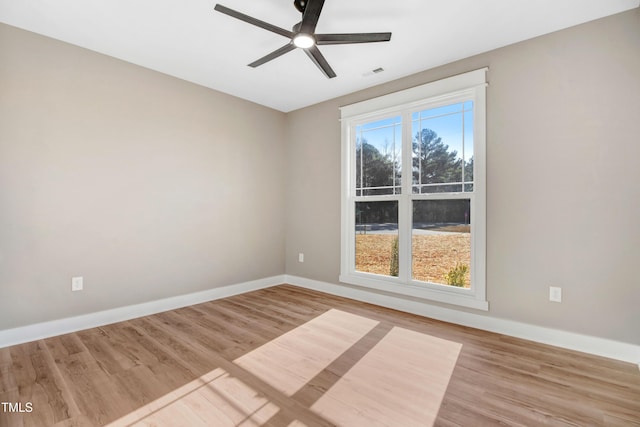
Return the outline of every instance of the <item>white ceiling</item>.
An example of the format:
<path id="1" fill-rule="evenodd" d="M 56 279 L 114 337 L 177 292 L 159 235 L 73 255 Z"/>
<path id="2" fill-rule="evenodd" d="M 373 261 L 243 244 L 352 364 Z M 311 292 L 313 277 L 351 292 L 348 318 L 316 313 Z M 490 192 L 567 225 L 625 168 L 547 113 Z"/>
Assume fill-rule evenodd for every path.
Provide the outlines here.
<path id="1" fill-rule="evenodd" d="M 299 49 L 254 69 L 245 65 L 288 43 L 286 38 L 214 11 L 215 0 L 0 0 L 0 22 L 28 30 L 86 48 L 286 112 L 523 40 L 637 7 L 640 0 L 405 0 L 326 0 L 317 28 L 317 33 L 374 32 L 393 32 L 392 40 L 387 43 L 323 46 L 319 47 L 338 76 L 328 80 Z M 223 5 L 289 30 L 301 18 L 291 0 L 218 0 Z M 384 72 L 375 75 L 370 72 L 380 66 Z"/>

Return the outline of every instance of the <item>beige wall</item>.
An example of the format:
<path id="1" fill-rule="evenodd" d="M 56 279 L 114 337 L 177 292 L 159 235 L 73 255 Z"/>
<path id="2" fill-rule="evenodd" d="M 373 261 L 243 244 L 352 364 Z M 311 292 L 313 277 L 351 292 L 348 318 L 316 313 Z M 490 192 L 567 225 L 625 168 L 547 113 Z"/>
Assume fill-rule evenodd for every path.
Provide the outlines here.
<path id="1" fill-rule="evenodd" d="M 73 46 L 0 24 L 0 330 L 277 275 L 284 273 L 284 186 L 285 114 Z M 76 275 L 84 277 L 85 291 L 70 293 L 70 279 Z"/>
<path id="2" fill-rule="evenodd" d="M 357 93 L 290 113 L 287 120 L 288 162 L 286 273 L 337 284 L 340 258 L 340 132 L 338 107 L 478 68 L 489 66 L 487 155 L 488 159 L 487 286 L 490 309 L 487 315 L 611 339 L 640 344 L 640 279 L 637 271 L 640 260 L 640 14 L 639 9 L 496 50 Z M 563 303 L 548 302 L 548 286 L 563 287 Z M 305 263 L 297 263 L 297 252 L 305 252 Z"/>

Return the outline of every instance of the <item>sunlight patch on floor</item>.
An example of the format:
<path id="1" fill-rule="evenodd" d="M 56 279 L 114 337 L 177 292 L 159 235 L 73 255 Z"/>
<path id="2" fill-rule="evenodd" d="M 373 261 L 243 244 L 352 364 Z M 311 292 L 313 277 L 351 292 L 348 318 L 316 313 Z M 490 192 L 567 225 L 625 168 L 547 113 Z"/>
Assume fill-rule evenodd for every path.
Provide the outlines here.
<path id="1" fill-rule="evenodd" d="M 184 426 L 249 427 L 261 426 L 278 412 L 279 408 L 264 397 L 238 379 L 232 376 L 222 369 L 218 368 L 129 414 L 110 424 L 110 426 Z"/>
<path id="2" fill-rule="evenodd" d="M 367 318 L 338 310 L 332 309 L 323 314 L 252 351 L 233 361 L 237 364 L 288 396 L 293 395 L 312 379 L 375 327 L 380 322 Z"/>
<path id="3" fill-rule="evenodd" d="M 391 331 L 316 402 L 312 405 L 311 409 L 333 423 L 340 426 L 432 426 L 436 418 L 461 348 L 461 344 L 395 326 Z"/>

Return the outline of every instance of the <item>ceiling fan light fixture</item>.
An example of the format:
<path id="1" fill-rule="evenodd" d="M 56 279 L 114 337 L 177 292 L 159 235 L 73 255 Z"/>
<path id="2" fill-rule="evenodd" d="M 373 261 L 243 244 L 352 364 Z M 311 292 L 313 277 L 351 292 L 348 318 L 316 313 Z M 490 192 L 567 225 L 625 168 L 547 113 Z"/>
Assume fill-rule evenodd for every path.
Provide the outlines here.
<path id="1" fill-rule="evenodd" d="M 299 33 L 295 35 L 293 39 L 293 43 L 296 47 L 306 49 L 311 47 L 315 45 L 316 42 L 314 37 L 308 34 L 303 33 Z"/>

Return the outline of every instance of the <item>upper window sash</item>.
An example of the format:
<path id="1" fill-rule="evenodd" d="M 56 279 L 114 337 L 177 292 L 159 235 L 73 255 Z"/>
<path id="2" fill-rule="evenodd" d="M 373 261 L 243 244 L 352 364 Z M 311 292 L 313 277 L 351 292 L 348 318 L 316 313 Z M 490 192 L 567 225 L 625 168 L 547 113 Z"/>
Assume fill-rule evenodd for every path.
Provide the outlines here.
<path id="1" fill-rule="evenodd" d="M 362 194 L 363 188 L 358 186 L 357 177 L 358 173 L 356 165 L 357 161 L 356 154 L 359 134 L 357 129 L 368 124 L 396 117 L 401 117 L 399 124 L 403 130 L 403 134 L 407 133 L 411 136 L 402 136 L 400 143 L 402 147 L 402 170 L 406 171 L 411 167 L 412 151 L 411 142 L 413 138 L 412 119 L 413 114 L 436 108 L 449 106 L 458 103 L 463 104 L 469 101 L 474 102 L 473 107 L 469 110 L 473 112 L 475 120 L 475 90 L 471 89 L 466 89 L 455 93 L 437 97 L 437 99 L 423 100 L 415 103 L 408 109 L 405 105 L 400 108 L 389 109 L 383 114 L 378 112 L 367 114 L 361 117 L 349 119 L 348 136 L 350 142 L 349 155 L 350 169 L 353 173 L 350 180 L 349 191 L 351 197 L 366 198 L 380 196 L 384 194 Z M 448 182 L 424 184 L 417 184 L 412 182 L 412 173 L 408 174 L 408 184 L 404 179 L 394 186 L 403 188 L 403 192 L 412 196 L 434 194 L 452 194 L 461 193 L 468 194 L 473 192 L 472 190 L 460 191 L 448 191 L 428 193 L 413 193 L 412 188 L 419 186 L 445 186 L 459 184 L 463 186 L 463 182 Z M 387 194 L 387 196 L 395 196 L 399 194 Z M 469 181 L 465 180 L 464 184 L 469 185 Z"/>

